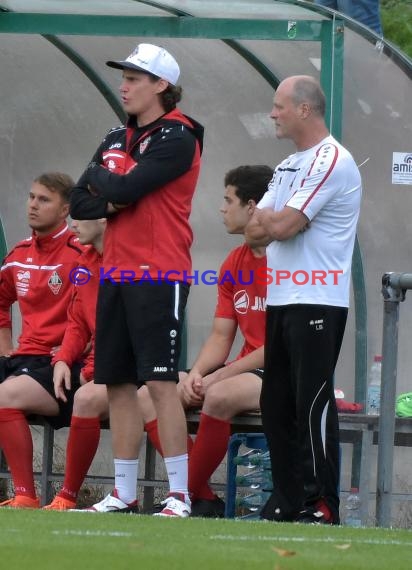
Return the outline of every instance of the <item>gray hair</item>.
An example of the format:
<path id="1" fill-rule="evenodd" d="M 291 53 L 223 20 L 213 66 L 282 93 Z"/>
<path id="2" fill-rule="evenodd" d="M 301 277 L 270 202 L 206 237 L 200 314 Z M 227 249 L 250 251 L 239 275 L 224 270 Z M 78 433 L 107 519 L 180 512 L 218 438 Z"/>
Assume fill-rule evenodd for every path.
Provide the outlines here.
<path id="1" fill-rule="evenodd" d="M 326 102 L 325 95 L 318 81 L 311 77 L 302 77 L 297 79 L 293 86 L 292 99 L 295 105 L 305 103 L 309 104 L 310 108 L 317 114 L 323 117 L 325 116 Z"/>

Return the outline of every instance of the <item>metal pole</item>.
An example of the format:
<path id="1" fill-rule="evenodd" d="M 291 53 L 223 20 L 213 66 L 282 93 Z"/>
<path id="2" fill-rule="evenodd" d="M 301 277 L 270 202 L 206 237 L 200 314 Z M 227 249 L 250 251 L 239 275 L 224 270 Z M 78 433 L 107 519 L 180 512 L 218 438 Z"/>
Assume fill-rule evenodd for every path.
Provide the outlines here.
<path id="1" fill-rule="evenodd" d="M 381 393 L 379 428 L 376 503 L 376 526 L 388 527 L 391 525 L 391 513 L 393 466 L 395 426 L 395 407 L 397 368 L 398 338 L 399 303 L 405 299 L 405 290 L 400 288 L 402 278 L 408 274 L 401 274 L 385 273 L 382 278 L 382 292 L 384 300 L 382 355 Z"/>

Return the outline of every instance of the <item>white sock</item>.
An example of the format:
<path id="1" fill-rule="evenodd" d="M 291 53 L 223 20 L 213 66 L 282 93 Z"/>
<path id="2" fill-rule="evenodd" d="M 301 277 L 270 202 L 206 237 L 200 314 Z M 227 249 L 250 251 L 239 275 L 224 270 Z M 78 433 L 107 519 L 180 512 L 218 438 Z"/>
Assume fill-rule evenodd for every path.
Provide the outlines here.
<path id="1" fill-rule="evenodd" d="M 173 457 L 168 457 L 164 459 L 169 481 L 170 493 L 180 493 L 184 494 L 186 503 L 190 504 L 188 489 L 188 455 L 186 452 L 185 454 Z"/>
<path id="2" fill-rule="evenodd" d="M 138 463 L 138 459 L 127 460 L 125 459 L 114 459 L 115 473 L 115 489 L 117 490 L 118 496 L 125 503 L 129 504 L 136 500 L 137 492 Z"/>

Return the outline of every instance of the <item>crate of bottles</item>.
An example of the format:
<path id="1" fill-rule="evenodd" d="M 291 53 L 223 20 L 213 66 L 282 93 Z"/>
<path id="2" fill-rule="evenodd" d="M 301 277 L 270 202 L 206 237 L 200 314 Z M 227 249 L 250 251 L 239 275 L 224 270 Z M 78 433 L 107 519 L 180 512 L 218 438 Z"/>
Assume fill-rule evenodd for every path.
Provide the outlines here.
<path id="1" fill-rule="evenodd" d="M 240 518 L 259 518 L 260 512 L 270 495 L 272 488 L 272 483 L 270 459 L 266 438 L 263 433 L 249 434 L 240 433 L 232 435 L 228 446 L 227 467 L 226 507 L 225 516 L 233 519 L 236 514 L 240 512 Z"/>

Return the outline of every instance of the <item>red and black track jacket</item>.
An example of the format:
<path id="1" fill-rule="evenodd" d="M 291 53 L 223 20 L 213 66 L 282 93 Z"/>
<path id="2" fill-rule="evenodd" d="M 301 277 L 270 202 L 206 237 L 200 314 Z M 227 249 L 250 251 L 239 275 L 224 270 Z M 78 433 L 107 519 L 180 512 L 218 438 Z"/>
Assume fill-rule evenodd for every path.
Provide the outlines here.
<path id="1" fill-rule="evenodd" d="M 84 271 L 85 281 L 81 284 L 77 284 L 74 288 L 68 311 L 68 322 L 61 347 L 52 360 L 52 365 L 59 361 L 63 361 L 70 367 L 77 361 L 81 360 L 85 350 L 91 341 L 91 349 L 86 358 L 82 370 L 83 377 L 88 381 L 94 379 L 94 338 L 96 318 L 96 309 L 99 281 L 99 269 L 103 258 L 94 247 L 89 247 L 82 255 L 79 260 L 79 272 Z"/>
<path id="2" fill-rule="evenodd" d="M 40 238 L 34 234 L 29 238 L 18 243 L 5 258 L 0 271 L 0 328 L 11 328 L 10 309 L 14 302 L 18 301 L 22 322 L 22 328 L 15 354 L 49 355 L 52 348 L 61 344 L 67 323 L 67 309 L 71 299 L 73 285 L 70 279 L 70 273 L 78 264 L 78 260 L 83 248 L 66 223 L 51 235 Z"/>
<path id="3" fill-rule="evenodd" d="M 101 144 L 88 168 L 82 176 L 72 194 L 71 214 L 74 219 L 94 219 L 106 216 L 107 203 L 131 204 L 109 218 L 105 234 L 102 277 L 109 271 L 110 279 L 121 280 L 121 271 L 127 271 L 136 279 L 148 271 L 155 280 L 159 274 L 171 270 L 181 273 L 191 271 L 190 247 L 193 237 L 189 222 L 192 200 L 199 173 L 203 136 L 203 127 L 176 109 L 144 127 L 136 128 L 136 117 L 130 117 L 127 126 L 111 130 Z"/>

